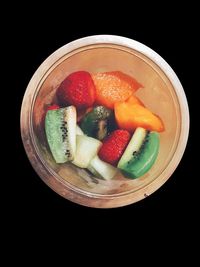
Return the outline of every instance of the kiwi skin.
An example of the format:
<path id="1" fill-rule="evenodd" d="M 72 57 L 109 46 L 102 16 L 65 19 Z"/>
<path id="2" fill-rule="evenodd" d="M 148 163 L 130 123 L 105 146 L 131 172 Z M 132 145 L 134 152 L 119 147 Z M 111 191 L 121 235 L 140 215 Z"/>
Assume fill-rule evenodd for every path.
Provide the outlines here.
<path id="1" fill-rule="evenodd" d="M 147 132 L 145 139 L 139 150 L 134 152 L 134 153 L 131 159 L 127 162 L 120 168 L 123 174 L 128 178 L 132 178 L 134 179 L 143 176 L 146 172 L 150 170 L 150 169 L 153 165 L 158 155 L 159 147 L 159 134 L 156 132 Z"/>

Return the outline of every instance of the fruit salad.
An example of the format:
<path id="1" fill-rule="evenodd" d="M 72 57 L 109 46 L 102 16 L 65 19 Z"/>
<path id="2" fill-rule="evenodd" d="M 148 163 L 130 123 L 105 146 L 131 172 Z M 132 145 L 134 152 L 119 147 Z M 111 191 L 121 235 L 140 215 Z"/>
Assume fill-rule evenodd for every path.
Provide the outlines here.
<path id="1" fill-rule="evenodd" d="M 134 78 L 120 71 L 105 72 L 101 72 L 94 74 L 84 71 L 77 71 L 66 77 L 59 86 L 56 92 L 57 101 L 49 106 L 46 111 L 45 118 L 45 131 L 48 144 L 53 157 L 56 163 L 60 164 L 69 162 L 80 168 L 86 169 L 98 178 L 108 180 L 113 179 L 119 170 L 126 177 L 130 179 L 134 179 L 142 176 L 149 171 L 155 162 L 159 151 L 159 133 L 164 131 L 164 125 L 161 118 L 145 107 L 145 104 L 134 94 L 138 90 L 142 90 L 143 85 Z"/>

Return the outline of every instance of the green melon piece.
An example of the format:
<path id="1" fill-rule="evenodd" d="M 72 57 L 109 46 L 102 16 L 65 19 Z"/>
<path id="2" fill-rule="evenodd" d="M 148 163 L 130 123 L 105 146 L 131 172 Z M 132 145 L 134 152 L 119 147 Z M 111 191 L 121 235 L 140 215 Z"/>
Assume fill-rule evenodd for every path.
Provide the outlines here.
<path id="1" fill-rule="evenodd" d="M 83 168 L 87 168 L 90 162 L 97 154 L 99 149 L 102 144 L 100 141 L 91 137 L 89 137 L 85 135 L 77 135 L 76 138 L 76 151 L 74 159 L 72 163 L 77 166 Z"/>
<path id="2" fill-rule="evenodd" d="M 117 172 L 117 168 L 116 168 L 109 164 L 103 161 L 97 156 L 95 156 L 91 161 L 88 167 L 89 170 L 96 176 L 102 178 L 106 180 L 110 180 L 111 179 L 115 176 Z"/>

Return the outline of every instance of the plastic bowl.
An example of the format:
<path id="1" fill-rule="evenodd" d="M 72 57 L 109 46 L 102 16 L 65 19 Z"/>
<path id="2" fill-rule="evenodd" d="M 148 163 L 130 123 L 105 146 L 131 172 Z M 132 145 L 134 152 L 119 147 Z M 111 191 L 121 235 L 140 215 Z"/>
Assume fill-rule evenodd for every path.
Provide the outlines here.
<path id="1" fill-rule="evenodd" d="M 151 49 L 144 45 L 136 41 L 124 37 L 108 35 L 98 35 L 79 39 L 65 45 L 49 56 L 36 71 L 27 87 L 24 97 L 21 110 L 21 130 L 22 138 L 26 152 L 33 167 L 44 182 L 55 191 L 65 198 L 74 202 L 87 206 L 101 208 L 107 208 L 123 206 L 136 202 L 148 196 L 164 184 L 174 171 L 181 159 L 185 149 L 188 137 L 189 127 L 189 114 L 187 101 L 181 84 L 173 70 L 164 59 Z M 78 70 L 84 70 L 92 73 L 100 71 L 106 71 L 119 70 L 136 78 L 139 82 L 143 84 L 144 88 L 138 90 L 136 94 L 152 111 L 160 116 L 164 122 L 166 130 L 160 136 L 161 143 L 158 157 L 153 167 L 143 176 L 134 180 L 125 178 L 119 173 L 112 181 L 103 181 L 89 175 L 85 170 L 77 168 L 70 164 L 56 164 L 51 155 L 44 133 L 43 121 L 44 111 L 47 105 L 56 101 L 55 96 L 55 91 L 59 85 L 67 75 Z"/>

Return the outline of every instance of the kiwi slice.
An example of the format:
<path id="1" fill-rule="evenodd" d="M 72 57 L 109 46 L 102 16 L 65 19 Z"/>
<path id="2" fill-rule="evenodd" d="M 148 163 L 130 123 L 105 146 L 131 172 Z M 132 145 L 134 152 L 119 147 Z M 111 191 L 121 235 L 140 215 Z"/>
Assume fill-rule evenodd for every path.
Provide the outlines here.
<path id="1" fill-rule="evenodd" d="M 108 109 L 103 106 L 96 106 L 89 112 L 85 115 L 81 122 L 81 128 L 85 134 L 91 137 L 97 138 L 97 139 L 101 140 L 106 137 L 107 134 L 111 131 L 113 126 L 115 125 L 114 122 L 114 115 L 113 111 Z"/>
<path id="2" fill-rule="evenodd" d="M 155 161 L 157 157 L 159 149 L 159 134 L 156 132 L 150 132 L 140 127 L 138 128 L 137 128 L 132 137 L 127 147 L 118 164 L 118 168 L 121 169 L 122 173 L 129 178 L 137 178 L 143 175 L 151 168 Z"/>
<path id="3" fill-rule="evenodd" d="M 75 154 L 76 148 L 76 109 L 73 105 L 68 107 L 55 110 L 49 110 L 46 115 L 45 120 L 45 130 L 48 143 L 53 156 L 57 164 L 58 163 L 62 163 L 73 160 Z"/>

